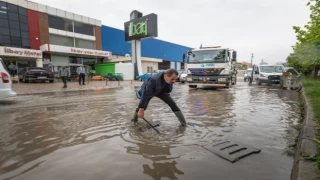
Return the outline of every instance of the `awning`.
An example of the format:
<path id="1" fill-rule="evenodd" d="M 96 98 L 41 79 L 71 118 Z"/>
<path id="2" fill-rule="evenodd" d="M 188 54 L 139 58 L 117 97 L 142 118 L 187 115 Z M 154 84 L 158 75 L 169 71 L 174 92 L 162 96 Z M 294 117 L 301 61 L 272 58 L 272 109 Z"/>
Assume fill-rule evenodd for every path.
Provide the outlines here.
<path id="1" fill-rule="evenodd" d="M 54 52 L 56 53 L 80 55 L 96 57 L 111 57 L 112 55 L 112 53 L 108 51 L 104 51 L 88 49 L 78 48 L 73 47 L 63 46 L 49 44 L 45 44 L 40 47 L 40 49 L 41 51 L 46 52 Z"/>

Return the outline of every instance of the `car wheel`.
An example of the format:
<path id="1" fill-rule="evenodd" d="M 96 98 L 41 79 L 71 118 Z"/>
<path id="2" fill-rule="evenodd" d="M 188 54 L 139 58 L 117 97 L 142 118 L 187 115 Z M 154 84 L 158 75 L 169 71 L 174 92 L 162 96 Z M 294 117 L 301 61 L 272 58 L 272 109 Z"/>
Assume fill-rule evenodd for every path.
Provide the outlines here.
<path id="1" fill-rule="evenodd" d="M 189 85 L 189 88 L 197 88 L 197 85 Z"/>
<path id="2" fill-rule="evenodd" d="M 53 83 L 55 81 L 53 80 L 49 80 L 50 83 Z"/>
<path id="3" fill-rule="evenodd" d="M 25 79 L 25 76 L 23 79 L 24 83 L 28 83 L 29 81 Z"/>

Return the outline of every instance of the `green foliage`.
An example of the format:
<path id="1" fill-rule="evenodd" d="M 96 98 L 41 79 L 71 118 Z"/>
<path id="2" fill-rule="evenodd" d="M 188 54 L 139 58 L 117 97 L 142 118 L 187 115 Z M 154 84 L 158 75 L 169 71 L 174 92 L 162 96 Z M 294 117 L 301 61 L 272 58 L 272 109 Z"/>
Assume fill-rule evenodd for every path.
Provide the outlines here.
<path id="1" fill-rule="evenodd" d="M 293 46 L 294 53 L 290 54 L 287 59 L 288 66 L 292 66 L 299 71 L 305 73 L 309 73 L 315 69 L 320 68 L 320 0 L 310 0 L 307 5 L 310 7 L 311 14 L 310 15 L 310 21 L 302 28 L 295 25 L 293 28 L 296 34 L 297 41 L 295 46 Z"/>

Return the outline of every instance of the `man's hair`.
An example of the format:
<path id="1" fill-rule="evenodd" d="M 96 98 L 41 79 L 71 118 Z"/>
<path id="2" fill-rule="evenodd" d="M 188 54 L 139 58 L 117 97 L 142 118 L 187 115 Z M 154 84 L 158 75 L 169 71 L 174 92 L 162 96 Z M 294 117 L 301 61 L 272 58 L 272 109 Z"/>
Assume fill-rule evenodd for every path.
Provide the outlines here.
<path id="1" fill-rule="evenodd" d="M 168 76 L 169 77 L 171 77 L 174 73 L 177 77 L 178 75 L 178 71 L 174 69 L 169 69 L 165 71 L 164 74 Z"/>

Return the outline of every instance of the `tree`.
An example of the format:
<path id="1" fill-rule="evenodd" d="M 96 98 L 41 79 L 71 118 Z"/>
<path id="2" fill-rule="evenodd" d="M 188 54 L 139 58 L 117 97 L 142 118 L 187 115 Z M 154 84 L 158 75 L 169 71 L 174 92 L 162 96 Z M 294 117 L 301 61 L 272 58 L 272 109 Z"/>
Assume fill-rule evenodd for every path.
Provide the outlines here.
<path id="1" fill-rule="evenodd" d="M 314 76 L 317 75 L 320 68 L 320 0 L 310 0 L 307 5 L 310 7 L 311 14 L 310 15 L 310 21 L 305 25 L 303 30 L 301 27 L 295 26 L 292 28 L 295 30 L 297 41 L 296 45 L 293 47 L 294 53 L 289 55 L 287 59 L 288 65 L 292 66 L 298 70 L 298 68 L 301 72 L 308 73 L 314 71 Z"/>

